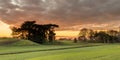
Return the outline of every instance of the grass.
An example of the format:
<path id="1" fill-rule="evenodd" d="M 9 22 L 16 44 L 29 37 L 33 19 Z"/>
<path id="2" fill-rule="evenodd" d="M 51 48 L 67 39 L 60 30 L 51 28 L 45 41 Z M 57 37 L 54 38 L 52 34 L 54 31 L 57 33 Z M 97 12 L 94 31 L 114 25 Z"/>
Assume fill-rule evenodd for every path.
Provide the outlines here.
<path id="1" fill-rule="evenodd" d="M 96 43 L 98 44 L 93 43 L 95 44 L 87 43 L 74 43 L 71 41 L 63 41 L 59 44 L 45 45 L 39 45 L 35 43 L 33 43 L 30 41 L 24 40 L 26 41 L 22 40 L 24 41 L 19 40 L 19 41 L 15 39 L 14 38 L 15 41 L 8 45 L 4 45 L 0 46 L 0 59 L 3 60 L 118 60 L 120 59 L 119 55 L 120 57 L 120 46 L 119 42 L 118 44 L 102 44 Z M 6 41 L 11 40 L 12 42 L 12 39 L 9 40 L 5 39 L 0 39 L 1 41 L 6 40 Z"/>
<path id="2" fill-rule="evenodd" d="M 7 46 L 7 45 L 10 46 L 14 46 L 12 45 L 19 46 L 27 46 L 27 45 L 29 46 L 32 45 L 30 46 L 35 45 L 40 45 L 38 44 L 28 40 L 17 39 L 13 38 L 0 38 L 0 45 Z"/>
<path id="3" fill-rule="evenodd" d="M 0 59 L 5 60 L 77 60 L 75 59 L 80 60 L 118 60 L 120 59 L 119 55 L 120 57 L 120 48 L 119 44 L 112 44 L 108 45 L 96 46 L 89 47 L 73 48 L 69 49 L 57 50 L 40 51 L 25 53 L 17 54 L 1 55 L 0 54 Z M 41 46 L 37 46 L 36 49 L 46 49 L 44 50 L 49 49 L 56 49 L 65 47 L 69 47 L 67 46 L 61 46 L 57 47 L 53 46 L 55 47 L 49 46 L 45 46 L 41 48 Z M 32 47 L 29 47 L 29 49 L 35 50 L 35 48 L 32 49 Z M 16 48 L 20 49 L 17 47 L 16 47 Z M 13 51 L 16 52 L 18 51 Z"/>
<path id="4" fill-rule="evenodd" d="M 30 60 L 119 60 L 120 59 L 119 55 L 120 56 L 119 52 L 120 54 L 120 46 L 118 45 L 104 45 L 106 46 L 101 46 L 89 47 L 81 48 L 73 49 L 65 50 L 61 52 L 62 51 L 58 51 L 56 52 L 60 52 L 62 53 L 55 54 L 53 53 L 52 55 L 42 56 L 44 57 L 41 56 L 33 58 L 27 59 Z"/>

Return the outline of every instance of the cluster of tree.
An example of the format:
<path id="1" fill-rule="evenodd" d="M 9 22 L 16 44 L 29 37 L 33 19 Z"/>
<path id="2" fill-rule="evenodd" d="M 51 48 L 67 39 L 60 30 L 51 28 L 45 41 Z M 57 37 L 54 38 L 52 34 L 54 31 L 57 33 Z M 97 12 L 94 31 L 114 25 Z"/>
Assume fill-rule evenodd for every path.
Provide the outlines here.
<path id="1" fill-rule="evenodd" d="M 107 43 L 111 43 L 120 42 L 119 37 L 120 39 L 120 32 L 119 32 L 115 30 L 101 31 L 93 31 L 92 29 L 88 29 L 85 28 L 81 29 L 79 35 L 78 40 L 82 41 L 86 42 L 84 41 L 96 42 Z"/>
<path id="2" fill-rule="evenodd" d="M 19 28 L 15 27 L 13 27 L 11 28 L 12 32 L 13 39 L 14 38 L 18 38 L 31 40 L 31 41 L 42 44 L 43 43 L 47 41 L 52 42 L 53 42 L 54 39 L 55 41 L 55 34 L 56 36 L 54 28 L 60 27 L 58 25 L 54 24 L 43 24 L 45 25 L 36 24 L 36 21 L 25 21 Z"/>

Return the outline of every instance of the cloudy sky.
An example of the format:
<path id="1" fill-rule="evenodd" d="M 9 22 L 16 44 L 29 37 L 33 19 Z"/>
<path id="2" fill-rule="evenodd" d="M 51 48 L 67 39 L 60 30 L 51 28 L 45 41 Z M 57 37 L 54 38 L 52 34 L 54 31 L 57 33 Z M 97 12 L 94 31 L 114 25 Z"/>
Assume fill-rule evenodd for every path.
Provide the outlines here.
<path id="1" fill-rule="evenodd" d="M 98 29 L 114 29 L 119 27 L 120 25 L 120 0 L 0 0 L 0 19 L 8 24 L 13 25 L 18 25 L 22 23 L 23 21 L 28 20 L 35 20 L 39 22 L 40 24 L 47 23 L 53 23 L 57 24 L 61 26 L 59 29 L 60 30 L 78 30 L 85 27 L 89 28 Z"/>

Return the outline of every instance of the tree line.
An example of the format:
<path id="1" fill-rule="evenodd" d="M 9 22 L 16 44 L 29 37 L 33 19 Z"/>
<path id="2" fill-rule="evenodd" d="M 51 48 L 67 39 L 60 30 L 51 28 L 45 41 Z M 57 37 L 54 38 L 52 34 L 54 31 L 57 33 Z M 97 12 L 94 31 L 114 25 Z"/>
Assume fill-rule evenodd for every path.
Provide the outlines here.
<path id="1" fill-rule="evenodd" d="M 57 28 L 60 26 L 56 24 L 36 24 L 36 21 L 24 21 L 26 22 L 22 23 L 20 27 L 12 27 L 11 30 L 12 30 L 12 34 L 13 38 L 25 39 L 30 40 L 37 43 L 42 44 L 46 42 L 53 42 L 55 39 L 55 34 L 56 36 L 55 29 L 56 28 Z M 80 30 L 79 37 L 74 39 L 75 44 L 77 41 L 88 42 L 93 42 L 108 43 L 113 43 L 120 42 L 120 32 L 119 32 L 115 30 L 101 31 L 95 31 L 91 29 L 84 28 Z"/>
<path id="2" fill-rule="evenodd" d="M 36 21 L 26 21 L 19 27 L 12 27 L 11 30 L 12 30 L 12 34 L 13 38 L 27 39 L 37 43 L 43 44 L 43 43 L 48 41 L 49 42 L 53 42 L 55 39 L 55 34 L 56 36 L 55 32 L 55 28 L 58 28 L 59 26 L 60 25 L 52 24 L 43 24 L 45 25 L 36 24 Z"/>
<path id="3" fill-rule="evenodd" d="M 78 39 L 79 41 L 88 42 L 94 42 L 107 43 L 113 43 L 120 42 L 120 32 L 115 30 L 99 31 L 95 31 L 91 29 L 83 28 L 82 30 L 81 28 Z"/>

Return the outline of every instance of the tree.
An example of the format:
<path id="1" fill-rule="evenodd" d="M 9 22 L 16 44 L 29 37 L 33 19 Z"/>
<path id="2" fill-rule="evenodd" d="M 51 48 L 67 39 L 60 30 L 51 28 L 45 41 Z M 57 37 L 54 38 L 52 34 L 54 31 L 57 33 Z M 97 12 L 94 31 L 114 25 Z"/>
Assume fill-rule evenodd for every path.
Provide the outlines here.
<path id="1" fill-rule="evenodd" d="M 77 43 L 77 38 L 74 38 L 74 43 Z"/>
<path id="2" fill-rule="evenodd" d="M 35 21 L 26 21 L 21 25 L 20 30 L 21 28 L 21 32 L 24 31 L 23 33 L 27 32 L 29 34 L 26 34 L 27 37 L 26 38 L 31 40 L 32 36 L 34 31 L 33 31 L 35 23 L 37 22 Z"/>
<path id="3" fill-rule="evenodd" d="M 119 36 L 118 38 L 119 35 L 119 32 L 114 30 L 102 31 L 96 32 L 98 31 L 93 31 L 92 29 L 88 29 L 84 28 L 80 30 L 79 37 L 78 39 L 81 40 L 91 42 L 98 42 L 109 43 L 120 42 L 119 40 Z"/>
<path id="4" fill-rule="evenodd" d="M 37 43 L 40 43 L 41 44 L 44 43 L 47 39 L 49 35 L 49 39 L 48 39 L 51 43 L 54 39 L 53 39 L 53 36 L 55 38 L 55 33 L 54 32 L 55 31 L 54 28 L 55 28 L 60 26 L 57 25 L 56 24 L 45 24 L 45 25 L 39 25 L 39 24 L 36 24 L 36 21 L 26 21 L 20 26 L 20 28 L 17 28 L 16 27 L 12 29 L 13 32 L 13 34 L 14 32 L 19 33 L 15 35 L 21 35 L 17 37 L 24 37 L 24 39 L 27 39 Z M 23 38 L 22 39 L 23 39 Z"/>
<path id="5" fill-rule="evenodd" d="M 110 37 L 106 32 L 101 31 L 97 33 L 96 33 L 94 37 L 98 39 L 96 39 L 98 42 L 109 43 Z"/>
<path id="6" fill-rule="evenodd" d="M 79 40 L 81 37 L 83 41 L 88 40 L 93 40 L 95 32 L 91 29 L 89 29 L 83 28 L 82 30 L 81 28 L 79 35 Z"/>
<path id="7" fill-rule="evenodd" d="M 13 38 L 19 38 L 19 36 L 20 32 L 16 31 L 19 29 L 15 27 L 11 27 L 12 33 Z"/>
<path id="8" fill-rule="evenodd" d="M 114 30 L 110 30 L 106 32 L 110 35 L 110 41 L 111 43 L 115 42 L 119 42 L 117 41 L 118 39 L 118 37 L 117 37 L 119 33 L 119 32 Z"/>
<path id="9" fill-rule="evenodd" d="M 53 42 L 55 39 L 55 34 L 56 36 L 55 31 L 54 29 L 60 26 L 56 25 L 57 24 L 48 24 L 44 26 L 48 27 L 47 28 L 48 34 L 48 38 L 49 42 Z"/>
<path id="10" fill-rule="evenodd" d="M 79 35 L 79 39 L 84 40 L 82 41 L 86 41 L 86 37 L 88 32 L 88 29 L 84 28 L 82 30 L 81 28 Z"/>
<path id="11" fill-rule="evenodd" d="M 91 29 L 89 29 L 88 32 L 87 37 L 88 35 L 89 40 L 94 40 L 95 31 L 94 31 Z"/>

